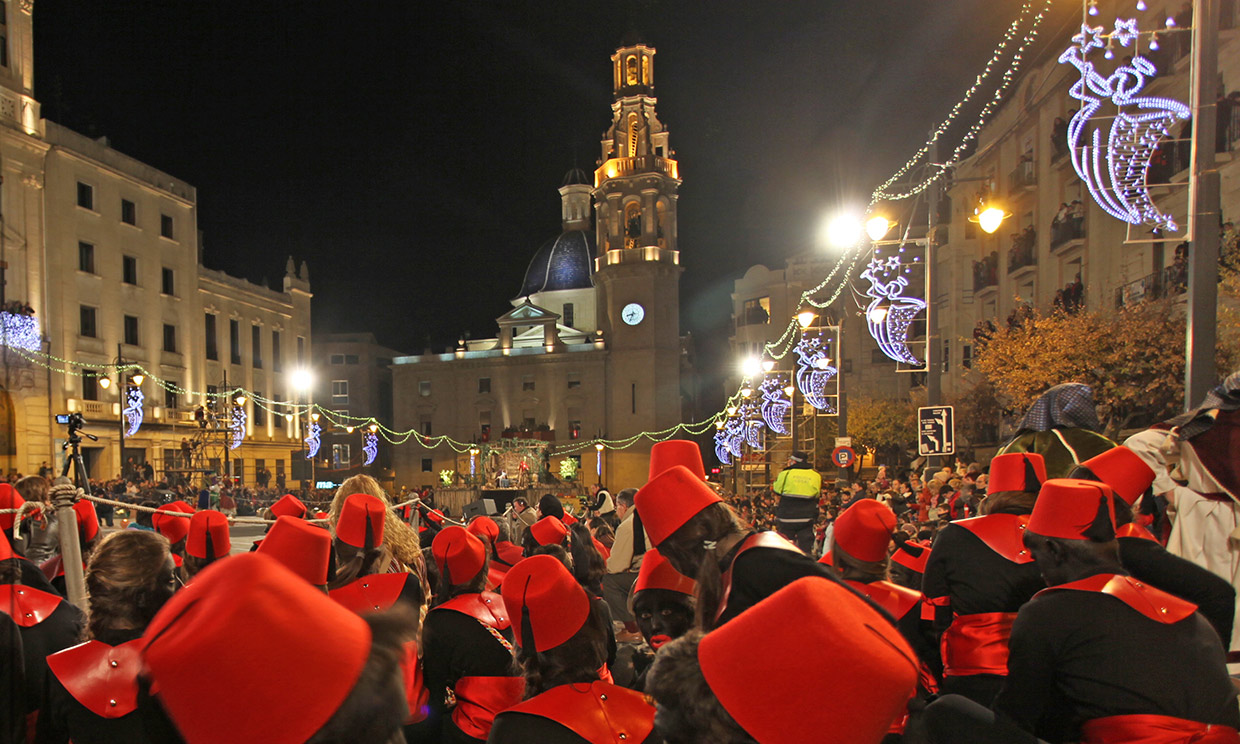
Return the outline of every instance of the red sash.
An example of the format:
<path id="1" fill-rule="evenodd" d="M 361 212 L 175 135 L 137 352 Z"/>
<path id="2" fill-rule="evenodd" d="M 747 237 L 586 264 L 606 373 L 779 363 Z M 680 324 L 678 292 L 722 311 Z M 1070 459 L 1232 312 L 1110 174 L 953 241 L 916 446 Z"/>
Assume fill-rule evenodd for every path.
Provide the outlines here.
<path id="1" fill-rule="evenodd" d="M 1007 675 L 1007 666 L 1011 628 L 1018 613 L 978 613 L 956 616 L 941 638 L 941 649 L 945 676 L 965 676 L 981 674 Z"/>
<path id="2" fill-rule="evenodd" d="M 510 708 L 510 711 L 545 717 L 564 726 L 592 744 L 630 744 L 643 741 L 653 731 L 655 709 L 641 693 L 596 680 L 587 686 L 579 684 L 560 685 Z"/>
<path id="3" fill-rule="evenodd" d="M 489 592 L 463 594 L 438 605 L 434 610 L 451 610 L 470 616 L 487 627 L 503 630 L 511 625 L 502 599 L 499 595 Z"/>
<path id="4" fill-rule="evenodd" d="M 716 623 L 726 610 L 731 588 L 733 567 L 741 555 L 754 548 L 767 548 L 787 550 L 803 554 L 795 545 L 777 533 L 767 531 L 753 534 L 744 539 L 734 555 L 732 560 L 727 569 L 721 576 L 722 591 L 721 591 L 719 608 L 714 619 Z"/>
<path id="5" fill-rule="evenodd" d="M 1147 714 L 1135 714 L 1104 717 L 1086 722 L 1082 728 L 1083 744 L 1240 744 L 1240 734 L 1235 729 L 1221 725 L 1213 725 L 1167 716 Z"/>
<path id="6" fill-rule="evenodd" d="M 453 688 L 457 703 L 451 714 L 452 722 L 464 733 L 476 739 L 486 739 L 497 714 L 518 704 L 524 693 L 524 679 L 520 677 L 461 677 Z"/>
<path id="7" fill-rule="evenodd" d="M 59 606 L 62 601 L 61 597 L 23 585 L 1 585 L 0 590 L 0 611 L 9 615 L 18 626 L 28 628 L 38 625 L 48 618 Z"/>
<path id="8" fill-rule="evenodd" d="M 334 601 L 359 614 L 389 609 L 400 596 L 411 574 L 403 573 L 384 573 L 364 576 L 328 593 Z"/>
<path id="9" fill-rule="evenodd" d="M 1026 564 L 1033 561 L 1033 557 L 1023 545 L 1022 537 L 1029 519 L 1029 515 L 992 514 L 986 516 L 952 522 L 963 527 L 979 538 L 988 548 L 1008 560 L 1020 564 Z"/>
<path id="10" fill-rule="evenodd" d="M 114 647 L 93 639 L 46 657 L 48 667 L 73 698 L 95 715 L 108 719 L 119 718 L 137 709 L 138 687 L 137 677 L 141 668 L 139 649 L 140 638 Z"/>
<path id="11" fill-rule="evenodd" d="M 1117 528 L 1116 533 L 1117 538 L 1137 538 L 1159 543 L 1158 539 L 1144 527 L 1134 522 L 1130 522 Z"/>
<path id="12" fill-rule="evenodd" d="M 1150 586 L 1129 576 L 1110 574 L 1099 574 L 1078 581 L 1047 588 L 1038 593 L 1035 597 L 1052 592 L 1070 590 L 1099 593 L 1111 595 L 1146 617 L 1163 624 L 1172 624 L 1191 616 L 1197 609 L 1196 605 Z"/>
<path id="13" fill-rule="evenodd" d="M 895 584 L 887 581 L 878 581 L 867 583 L 846 579 L 845 583 L 867 596 L 898 620 L 902 619 L 905 615 L 922 601 L 923 597 L 921 593 Z"/>

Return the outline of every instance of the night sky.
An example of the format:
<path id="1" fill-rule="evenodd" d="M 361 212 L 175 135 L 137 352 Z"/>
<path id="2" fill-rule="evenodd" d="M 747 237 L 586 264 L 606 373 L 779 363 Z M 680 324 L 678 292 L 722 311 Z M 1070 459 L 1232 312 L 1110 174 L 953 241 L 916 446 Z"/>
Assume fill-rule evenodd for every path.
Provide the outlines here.
<path id="1" fill-rule="evenodd" d="M 310 264 L 316 331 L 374 330 L 381 341 L 408 353 L 447 346 L 463 333 L 491 337 L 538 245 L 559 232 L 559 185 L 573 164 L 592 171 L 611 112 L 610 55 L 623 37 L 634 32 L 657 49 L 655 77 L 659 116 L 669 129 L 684 181 L 679 199 L 683 327 L 696 335 L 705 365 L 717 365 L 726 348 L 730 284 L 755 262 L 779 266 L 789 256 L 812 249 L 820 216 L 841 203 L 863 206 L 869 191 L 907 158 L 971 83 L 1020 5 L 982 0 L 780 0 L 776 2 L 395 2 L 319 2 L 136 0 L 122 3 L 40 0 L 35 5 L 35 87 L 46 117 L 92 136 L 107 135 L 113 147 L 197 186 L 206 266 L 258 281 L 278 282 L 289 254 Z"/>

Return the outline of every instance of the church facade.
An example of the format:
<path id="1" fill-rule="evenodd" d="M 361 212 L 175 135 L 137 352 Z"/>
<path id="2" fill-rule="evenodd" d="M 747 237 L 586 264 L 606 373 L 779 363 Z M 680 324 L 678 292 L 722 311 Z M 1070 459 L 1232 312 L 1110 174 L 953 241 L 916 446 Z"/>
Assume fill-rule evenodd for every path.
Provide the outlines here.
<path id="1" fill-rule="evenodd" d="M 443 469 L 462 472 L 462 454 L 435 439 L 443 435 L 462 442 L 497 442 L 506 437 L 548 441 L 567 456 L 580 456 L 584 482 L 593 482 L 597 470 L 612 489 L 641 485 L 646 480 L 650 441 L 600 453 L 586 443 L 594 439 L 621 440 L 643 432 L 664 430 L 683 421 L 688 379 L 679 321 L 680 253 L 677 246 L 676 193 L 681 182 L 666 128 L 657 116 L 654 89 L 654 48 L 642 43 L 623 44 L 613 56 L 612 124 L 603 134 L 598 165 L 592 176 L 574 168 L 560 185 L 562 233 L 543 244 L 530 262 L 511 310 L 498 318 L 495 338 L 461 341 L 452 353 L 397 357 L 393 366 L 395 428 L 418 431 L 418 436 L 394 452 L 397 485 L 434 485 Z M 558 473 L 559 456 L 545 464 L 549 473 Z"/>

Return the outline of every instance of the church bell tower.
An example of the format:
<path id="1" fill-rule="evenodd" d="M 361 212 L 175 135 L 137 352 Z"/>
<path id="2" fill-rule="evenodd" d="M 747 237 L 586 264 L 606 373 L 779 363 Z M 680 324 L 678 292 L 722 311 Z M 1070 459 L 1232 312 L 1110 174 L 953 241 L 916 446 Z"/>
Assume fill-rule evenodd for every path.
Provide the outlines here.
<path id="1" fill-rule="evenodd" d="M 654 48 L 639 41 L 623 44 L 612 57 L 613 88 L 612 121 L 602 138 L 599 164 L 594 175 L 597 242 L 595 284 L 599 292 L 600 326 L 609 349 L 607 406 L 608 438 L 617 439 L 673 426 L 682 420 L 680 374 L 679 277 L 682 271 L 677 244 L 676 201 L 680 178 L 665 126 L 657 117 L 654 90 Z M 636 487 L 646 482 L 649 442 L 612 453 L 612 476 L 605 479 L 612 488 Z"/>

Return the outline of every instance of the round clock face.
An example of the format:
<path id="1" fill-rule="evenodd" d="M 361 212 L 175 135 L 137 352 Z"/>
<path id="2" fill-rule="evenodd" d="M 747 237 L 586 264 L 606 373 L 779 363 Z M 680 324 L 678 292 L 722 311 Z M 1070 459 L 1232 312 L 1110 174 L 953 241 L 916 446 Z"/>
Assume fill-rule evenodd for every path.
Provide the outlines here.
<path id="1" fill-rule="evenodd" d="M 635 326 L 642 322 L 644 315 L 644 310 L 643 306 L 637 303 L 629 303 L 622 309 L 621 314 L 622 320 L 627 324 L 631 326 Z"/>

